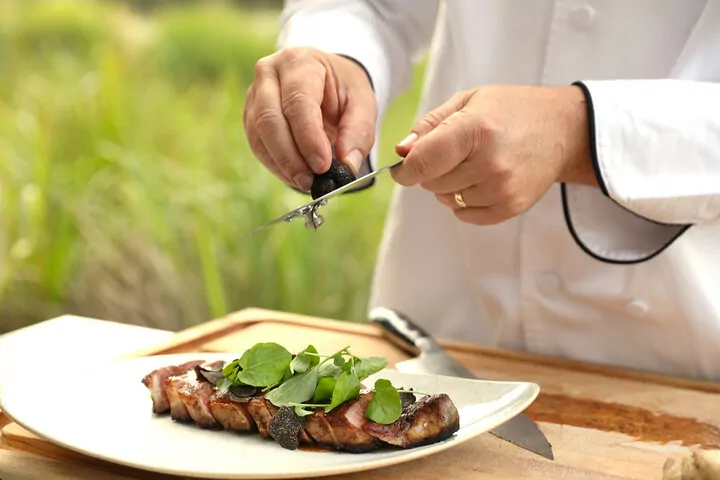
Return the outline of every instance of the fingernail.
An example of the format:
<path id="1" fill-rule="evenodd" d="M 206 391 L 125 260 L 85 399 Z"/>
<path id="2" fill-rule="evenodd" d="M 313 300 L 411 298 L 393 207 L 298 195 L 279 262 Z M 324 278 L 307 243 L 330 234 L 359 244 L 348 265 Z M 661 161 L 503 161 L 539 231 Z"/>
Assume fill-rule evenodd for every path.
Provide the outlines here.
<path id="1" fill-rule="evenodd" d="M 409 147 L 416 141 L 418 137 L 416 133 L 413 132 L 406 137 L 400 142 L 399 142 L 398 146 L 403 147 Z"/>
<path id="2" fill-rule="evenodd" d="M 295 176 L 293 180 L 297 187 L 305 191 L 310 190 L 313 182 L 313 177 L 306 173 L 300 173 Z"/>
<path id="3" fill-rule="evenodd" d="M 353 170 L 356 175 L 358 174 L 362 165 L 363 161 L 363 155 L 358 149 L 352 149 L 347 155 L 344 160 L 346 164 L 348 164 Z"/>
<path id="4" fill-rule="evenodd" d="M 313 171 L 318 171 L 323 165 L 323 161 L 322 157 L 314 155 L 308 159 L 308 163 L 310 167 Z"/>

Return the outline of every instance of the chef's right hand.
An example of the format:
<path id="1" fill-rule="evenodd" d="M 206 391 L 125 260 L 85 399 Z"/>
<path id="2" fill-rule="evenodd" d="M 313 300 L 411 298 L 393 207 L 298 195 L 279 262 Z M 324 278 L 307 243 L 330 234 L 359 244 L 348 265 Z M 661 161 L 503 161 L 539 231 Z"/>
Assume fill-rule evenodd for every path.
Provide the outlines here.
<path id="1" fill-rule="evenodd" d="M 336 158 L 349 166 L 356 175 L 374 142 L 377 108 L 374 92 L 364 69 L 353 61 L 337 55 L 325 53 L 315 49 L 294 47 L 281 50 L 258 61 L 255 68 L 254 80 L 248 90 L 243 116 L 247 136 L 253 152 L 272 173 L 289 185 L 305 191 L 310 189 L 314 174 L 323 173 L 329 169 L 332 159 L 331 145 L 335 146 Z"/>

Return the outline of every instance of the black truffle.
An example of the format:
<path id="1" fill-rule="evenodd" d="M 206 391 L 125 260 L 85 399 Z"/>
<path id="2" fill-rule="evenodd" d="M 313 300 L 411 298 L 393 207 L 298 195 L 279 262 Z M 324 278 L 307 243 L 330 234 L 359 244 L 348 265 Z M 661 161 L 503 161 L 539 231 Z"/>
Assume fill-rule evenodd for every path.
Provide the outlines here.
<path id="1" fill-rule="evenodd" d="M 330 167 L 328 171 L 324 173 L 315 175 L 313 183 L 311 187 L 311 195 L 314 200 L 323 196 L 351 182 L 356 180 L 356 177 L 350 168 L 340 161 L 333 159 Z"/>
<path id="2" fill-rule="evenodd" d="M 298 434 L 305 426 L 305 418 L 296 415 L 294 407 L 284 406 L 279 408 L 268 427 L 268 432 L 277 443 L 284 448 L 292 450 L 297 449 L 299 445 Z"/>

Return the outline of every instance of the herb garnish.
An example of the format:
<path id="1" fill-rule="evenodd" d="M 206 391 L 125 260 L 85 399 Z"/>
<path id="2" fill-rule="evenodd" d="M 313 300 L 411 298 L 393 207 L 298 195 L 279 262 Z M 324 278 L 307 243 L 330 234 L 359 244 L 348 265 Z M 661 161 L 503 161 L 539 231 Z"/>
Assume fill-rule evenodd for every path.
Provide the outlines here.
<path id="1" fill-rule="evenodd" d="M 267 400 L 279 407 L 294 408 L 296 414 L 301 417 L 312 414 L 315 409 L 322 409 L 327 413 L 349 400 L 356 398 L 361 390 L 361 382 L 369 376 L 379 372 L 387 366 L 388 360 L 383 357 L 358 358 L 346 347 L 330 355 L 321 355 L 314 346 L 310 345 L 295 355 L 277 343 L 267 342 L 256 344 L 245 352 L 242 356 L 225 366 L 222 371 L 222 378 L 217 383 L 218 389 L 223 390 L 245 387 L 256 387 L 266 393 Z M 364 414 L 375 423 L 391 424 L 399 418 L 403 411 L 402 389 L 395 388 L 388 379 L 378 379 L 375 383 L 375 392 Z"/>

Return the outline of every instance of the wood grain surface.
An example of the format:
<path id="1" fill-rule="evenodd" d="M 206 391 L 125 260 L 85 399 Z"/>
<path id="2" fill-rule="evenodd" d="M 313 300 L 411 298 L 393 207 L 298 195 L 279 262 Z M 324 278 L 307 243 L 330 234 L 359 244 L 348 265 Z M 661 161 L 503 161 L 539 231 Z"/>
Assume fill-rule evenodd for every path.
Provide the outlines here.
<path id="1" fill-rule="evenodd" d="M 690 455 L 693 449 L 720 449 L 720 384 L 688 380 L 480 347 L 456 342 L 442 342 L 449 352 L 477 376 L 484 379 L 530 381 L 540 384 L 541 394 L 525 413 L 537 422 L 553 445 L 556 461 L 549 461 L 504 442 L 489 434 L 445 452 L 408 464 L 373 471 L 372 478 L 380 480 L 501 479 L 533 478 L 544 479 L 661 479 L 667 458 L 679 460 Z M 387 341 L 377 327 L 301 316 L 278 312 L 252 309 L 201 325 L 180 333 L 169 342 L 138 352 L 134 356 L 189 352 L 240 352 L 260 341 L 276 341 L 292 351 L 300 350 L 310 343 L 323 350 L 331 350 L 350 345 L 357 355 L 385 355 L 392 363 L 410 358 L 407 346 L 399 346 Z M 127 470 L 59 448 L 11 423 L 3 427 L 1 441 L 3 447 L 14 452 L 34 453 L 50 459 L 62 460 L 64 465 L 76 465 L 118 475 L 127 474 Z M 367 480 L 366 473 L 332 477 L 338 480 Z M 138 476 L 129 478 L 178 478 L 135 472 Z"/>

